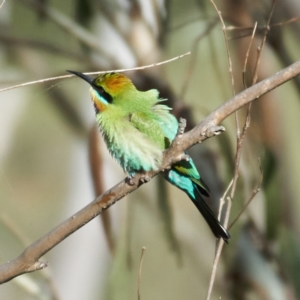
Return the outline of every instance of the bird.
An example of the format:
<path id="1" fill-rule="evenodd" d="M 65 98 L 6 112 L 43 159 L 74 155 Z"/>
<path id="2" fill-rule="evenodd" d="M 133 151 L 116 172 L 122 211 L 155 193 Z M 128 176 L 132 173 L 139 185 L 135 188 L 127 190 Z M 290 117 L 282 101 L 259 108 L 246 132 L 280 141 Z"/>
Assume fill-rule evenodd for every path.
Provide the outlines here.
<path id="1" fill-rule="evenodd" d="M 167 149 L 175 138 L 178 130 L 178 122 L 174 115 L 169 111 L 172 109 L 163 103 L 167 99 L 160 99 L 158 90 L 152 89 L 145 91 L 139 91 L 132 82 L 130 78 L 121 73 L 110 72 L 98 75 L 95 78 L 76 71 L 66 70 L 90 84 L 90 94 L 94 107 L 97 122 L 111 156 L 116 160 L 127 174 L 132 178 L 137 172 L 145 172 L 158 169 L 162 163 L 163 151 Z M 208 188 L 202 179 L 192 159 L 188 159 L 184 159 L 172 165 L 170 169 L 163 171 L 163 177 L 173 185 L 185 192 L 205 219 L 216 238 L 222 238 L 226 243 L 230 239 L 230 235 L 217 219 L 215 215 L 206 202 L 203 197 L 210 197 Z"/>

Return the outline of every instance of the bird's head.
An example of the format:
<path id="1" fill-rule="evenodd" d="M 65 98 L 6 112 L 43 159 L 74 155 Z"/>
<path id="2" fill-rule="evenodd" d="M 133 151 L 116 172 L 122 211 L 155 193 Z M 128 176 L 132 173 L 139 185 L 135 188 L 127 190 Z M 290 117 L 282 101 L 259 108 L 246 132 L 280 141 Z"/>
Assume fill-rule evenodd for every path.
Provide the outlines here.
<path id="1" fill-rule="evenodd" d="M 102 74 L 94 78 L 79 72 L 67 70 L 71 73 L 79 77 L 89 83 L 91 86 L 90 92 L 96 111 L 99 112 L 106 110 L 111 104 L 116 104 L 119 100 L 123 98 L 122 95 L 123 94 L 136 89 L 132 82 L 129 78 L 122 74 L 118 73 L 108 73 Z"/>

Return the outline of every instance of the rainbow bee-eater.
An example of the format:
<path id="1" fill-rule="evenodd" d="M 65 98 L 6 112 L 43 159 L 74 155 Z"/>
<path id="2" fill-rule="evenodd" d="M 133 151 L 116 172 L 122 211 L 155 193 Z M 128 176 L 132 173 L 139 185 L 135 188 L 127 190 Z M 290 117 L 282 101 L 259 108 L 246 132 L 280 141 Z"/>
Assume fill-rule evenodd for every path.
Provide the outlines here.
<path id="1" fill-rule="evenodd" d="M 162 159 L 163 151 L 169 147 L 177 134 L 178 128 L 178 123 L 176 118 L 170 112 L 171 108 L 163 104 L 164 99 L 160 99 L 158 91 L 153 89 L 144 92 L 137 90 L 131 80 L 123 74 L 117 73 L 108 73 L 100 75 L 95 78 L 73 71 L 67 71 L 78 76 L 90 84 L 90 93 L 94 105 L 96 116 L 96 120 L 99 126 L 110 154 L 114 157 L 128 175 L 133 177 L 135 173 L 159 169 Z M 183 160 L 173 165 L 170 170 L 165 170 L 163 173 L 165 179 L 186 193 L 198 209 L 217 238 L 222 238 L 226 241 L 231 237 L 226 230 L 219 222 L 212 211 L 206 203 L 202 196 L 209 197 L 209 193 L 208 189 L 202 180 L 191 158 L 188 160 Z"/>

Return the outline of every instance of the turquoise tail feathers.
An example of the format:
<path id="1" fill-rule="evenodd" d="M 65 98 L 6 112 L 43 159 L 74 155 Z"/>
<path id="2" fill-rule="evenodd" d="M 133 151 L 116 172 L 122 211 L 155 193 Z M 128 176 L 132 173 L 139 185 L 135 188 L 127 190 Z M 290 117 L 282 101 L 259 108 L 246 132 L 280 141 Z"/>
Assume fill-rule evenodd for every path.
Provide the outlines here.
<path id="1" fill-rule="evenodd" d="M 204 218 L 215 236 L 218 238 L 222 238 L 226 242 L 230 239 L 230 235 L 224 227 L 220 223 L 213 212 L 205 201 L 203 196 L 209 196 L 207 188 L 201 180 L 199 174 L 194 166 L 194 164 L 191 159 L 189 162 L 185 161 L 182 161 L 176 164 L 169 170 L 164 172 L 164 178 L 168 181 L 173 185 L 187 193 L 187 194 Z M 187 166 L 190 171 L 192 170 L 193 175 L 198 175 L 196 176 L 191 176 L 191 172 L 187 171 Z"/>

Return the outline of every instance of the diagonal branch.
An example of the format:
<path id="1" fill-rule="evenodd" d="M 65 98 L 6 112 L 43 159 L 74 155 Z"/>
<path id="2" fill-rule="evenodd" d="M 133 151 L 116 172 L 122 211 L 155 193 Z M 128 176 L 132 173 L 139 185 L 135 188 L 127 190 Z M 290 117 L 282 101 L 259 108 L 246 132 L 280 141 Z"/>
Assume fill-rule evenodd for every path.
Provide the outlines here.
<path id="1" fill-rule="evenodd" d="M 191 130 L 183 135 L 178 135 L 172 145 L 165 153 L 161 168 L 155 171 L 138 174 L 133 178 L 130 186 L 125 179 L 106 192 L 99 196 L 92 202 L 81 210 L 60 224 L 51 231 L 28 247 L 24 251 L 19 257 L 0 266 L 0 283 L 6 282 L 19 275 L 41 269 L 47 266 L 47 263 L 39 261 L 42 256 L 74 232 L 83 226 L 109 207 L 128 194 L 134 191 L 143 183 L 139 179 L 147 177 L 152 178 L 175 162 L 181 160 L 184 151 L 194 145 L 220 133 L 220 129 L 217 125 L 234 112 L 246 104 L 251 102 L 296 76 L 300 74 L 300 61 L 299 61 L 284 69 L 272 76 L 256 84 L 235 96 L 209 114 L 204 120 Z"/>

